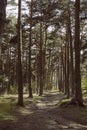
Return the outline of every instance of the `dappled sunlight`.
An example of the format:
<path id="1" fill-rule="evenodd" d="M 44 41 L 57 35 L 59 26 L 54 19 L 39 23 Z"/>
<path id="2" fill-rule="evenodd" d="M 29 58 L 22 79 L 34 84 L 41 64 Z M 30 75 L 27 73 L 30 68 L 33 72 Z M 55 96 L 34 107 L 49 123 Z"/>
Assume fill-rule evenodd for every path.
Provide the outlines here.
<path id="1" fill-rule="evenodd" d="M 22 115 L 29 115 L 33 114 L 33 111 L 30 110 L 24 107 L 24 108 L 22 107 L 18 107 L 18 112 Z"/>
<path id="2" fill-rule="evenodd" d="M 81 129 L 84 130 L 82 129 L 87 128 L 87 126 L 75 123 L 70 123 L 69 125 L 69 129 L 71 127 L 72 128 L 77 129 Z"/>
<path id="3" fill-rule="evenodd" d="M 35 96 L 33 99 L 25 97 L 24 99 L 25 105 L 24 107 L 21 107 L 14 105 L 14 107 L 10 109 L 11 103 L 11 99 L 6 98 L 3 98 L 4 104 L 6 99 L 6 104 L 4 106 L 2 105 L 5 110 L 12 110 L 12 113 L 14 114 L 6 114 L 4 113 L 2 120 L 2 124 L 4 123 L 3 120 L 7 120 L 7 124 L 4 126 L 0 124 L 0 129 L 1 127 L 1 126 L 7 130 L 23 130 L 27 129 L 34 130 L 85 130 L 87 129 L 87 125 L 79 123 L 82 122 L 80 121 L 84 122 L 83 118 L 84 118 L 86 122 L 86 118 L 87 120 L 85 113 L 86 115 L 87 110 L 86 110 L 87 108 L 82 109 L 84 108 L 73 107 L 65 108 L 59 107 L 59 103 L 64 99 L 64 101 L 67 100 L 65 96 L 61 93 L 57 92 L 48 92 L 50 93 L 45 93 L 44 96 L 40 97 L 36 95 Z M 16 101 L 16 97 L 15 99 L 14 103 Z M 7 102 L 7 100 L 8 100 L 10 101 Z M 6 105 L 7 107 L 7 108 L 5 107 Z M 1 107 L 0 109 L 1 111 Z M 1 114 L 0 116 L 2 116 Z"/>
<path id="4" fill-rule="evenodd" d="M 56 106 L 60 101 L 66 97 L 67 96 L 65 96 L 61 94 L 57 91 L 53 91 L 48 94 L 46 93 L 41 99 L 40 98 L 38 102 L 36 102 L 36 104 L 39 108 L 44 109 L 50 107 L 50 108 L 53 107 L 51 108 L 55 107 L 56 107 Z M 55 101 L 54 99 L 55 97 Z"/>
<path id="5" fill-rule="evenodd" d="M 0 64 L 0 130 L 87 130 L 87 0 L 0 0 Z"/>
<path id="6" fill-rule="evenodd" d="M 59 128 L 63 130 L 63 129 L 66 130 L 64 129 L 69 130 L 75 129 L 73 130 L 80 130 L 78 129 L 85 130 L 83 129 L 87 128 L 87 126 L 75 123 L 76 122 L 69 121 L 62 118 L 62 121 L 60 122 L 61 117 L 59 117 L 59 120 L 49 119 L 49 121 L 48 119 L 46 123 L 48 128 L 51 129 L 58 129 Z"/>
<path id="7" fill-rule="evenodd" d="M 17 117 L 6 113 L 2 114 L 0 114 L 0 120 L 6 120 L 17 121 L 19 119 Z"/>

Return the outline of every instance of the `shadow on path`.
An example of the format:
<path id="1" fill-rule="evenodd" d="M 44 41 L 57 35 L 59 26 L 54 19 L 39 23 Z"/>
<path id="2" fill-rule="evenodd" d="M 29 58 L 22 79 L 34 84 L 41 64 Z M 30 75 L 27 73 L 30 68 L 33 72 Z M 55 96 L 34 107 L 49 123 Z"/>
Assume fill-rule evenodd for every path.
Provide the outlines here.
<path id="1" fill-rule="evenodd" d="M 63 117 L 62 111 L 57 107 L 59 106 L 56 106 L 57 103 L 64 98 L 66 98 L 61 94 L 60 94 L 57 92 L 52 92 L 49 94 L 45 94 L 42 98 L 38 99 L 35 101 L 28 105 L 24 108 L 17 107 L 16 110 L 17 111 L 13 114 L 16 116 L 16 120 L 12 121 L 9 120 L 5 121 L 1 121 L 0 124 L 0 130 L 87 130 L 87 126 L 86 125 L 82 125 L 78 123 L 74 122 Z"/>

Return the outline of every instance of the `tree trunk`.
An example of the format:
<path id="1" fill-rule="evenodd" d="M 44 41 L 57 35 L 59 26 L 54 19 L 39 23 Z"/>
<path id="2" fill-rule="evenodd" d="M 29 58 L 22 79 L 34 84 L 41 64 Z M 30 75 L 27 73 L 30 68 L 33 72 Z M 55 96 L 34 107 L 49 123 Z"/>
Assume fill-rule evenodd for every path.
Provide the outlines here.
<path id="1" fill-rule="evenodd" d="M 40 69 L 40 86 L 39 95 L 41 96 L 43 93 L 43 75 L 42 71 L 43 73 L 42 61 L 43 61 L 42 58 L 42 48 L 43 44 L 42 33 L 42 22 L 40 22 L 40 53 L 39 51 L 40 59 L 40 67 L 39 65 Z"/>
<path id="2" fill-rule="evenodd" d="M 66 81 L 67 95 L 68 99 L 70 95 L 69 79 L 69 41 L 70 43 L 69 37 L 69 14 L 67 14 L 68 16 L 67 16 L 66 29 Z"/>
<path id="3" fill-rule="evenodd" d="M 6 10 L 7 0 L 0 0 L 0 45 L 2 41 L 2 38 L 3 30 L 4 26 L 6 17 Z"/>
<path id="4" fill-rule="evenodd" d="M 2 61 L 3 63 L 2 59 L 3 61 L 2 56 L 2 54 L 1 56 L 2 52 L 2 41 L 3 31 L 5 23 L 6 17 L 6 10 L 7 0 L 0 0 L 0 66 L 2 66 Z M 1 70 L 2 72 L 2 67 Z M 0 71 L 0 73 L 1 73 L 1 72 Z M 3 83 L 2 82 L 2 84 L 3 84 Z"/>
<path id="5" fill-rule="evenodd" d="M 71 26 L 70 13 L 70 6 L 69 7 L 69 25 L 68 23 L 69 27 L 69 32 L 70 46 L 70 71 L 71 75 L 70 79 L 71 93 L 72 97 L 74 94 L 74 88 L 75 90 L 74 85 L 74 70 L 73 57 L 73 51 L 72 38 Z M 70 0 L 69 3 L 70 4 Z"/>
<path id="6" fill-rule="evenodd" d="M 22 34 L 21 21 L 21 0 L 19 0 L 18 3 L 19 4 L 18 9 L 18 31 L 17 29 L 18 33 L 18 53 L 17 66 L 17 75 L 18 89 L 18 101 L 17 105 L 22 106 L 23 106 L 23 89 L 22 76 L 22 69 L 21 56 L 21 52 L 22 38 Z"/>
<path id="7" fill-rule="evenodd" d="M 81 86 L 81 82 L 80 67 L 80 21 L 79 17 L 80 5 L 80 0 L 76 0 L 75 3 L 75 100 L 80 104 L 78 105 L 83 105 L 82 93 Z"/>
<path id="8" fill-rule="evenodd" d="M 32 9 L 33 4 L 33 0 L 31 0 L 30 13 L 30 28 L 29 41 L 29 69 L 28 74 L 29 72 L 28 76 L 29 74 L 28 78 L 29 86 L 29 97 L 32 98 L 33 97 L 32 93 L 31 80 L 32 73 L 31 70 L 32 72 L 31 63 L 31 53 L 32 39 L 32 14 L 33 12 L 32 11 L 33 7 Z"/>

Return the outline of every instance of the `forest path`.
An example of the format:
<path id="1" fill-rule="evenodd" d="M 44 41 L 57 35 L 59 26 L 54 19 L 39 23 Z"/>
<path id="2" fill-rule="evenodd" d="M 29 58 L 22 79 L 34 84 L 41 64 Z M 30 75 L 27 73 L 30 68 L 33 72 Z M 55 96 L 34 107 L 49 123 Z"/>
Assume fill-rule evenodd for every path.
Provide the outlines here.
<path id="1" fill-rule="evenodd" d="M 29 104 L 25 105 L 27 106 L 23 108 L 19 107 L 18 106 L 14 112 L 15 120 L 11 121 L 7 120 L 8 121 L 1 121 L 0 124 L 0 130 L 87 130 L 87 125 L 83 125 L 79 123 L 76 123 L 79 121 L 73 121 L 69 118 L 69 119 L 65 117 L 66 112 L 65 108 L 61 108 L 57 105 L 64 97 L 63 95 L 58 93 L 59 92 L 50 92 L 48 95 L 48 93 L 44 95 L 44 96 L 33 101 L 31 99 Z M 70 115 L 68 115 L 69 116 L 70 118 Z M 69 109 L 71 109 L 70 107 Z M 74 118 L 74 115 L 73 116 Z"/>

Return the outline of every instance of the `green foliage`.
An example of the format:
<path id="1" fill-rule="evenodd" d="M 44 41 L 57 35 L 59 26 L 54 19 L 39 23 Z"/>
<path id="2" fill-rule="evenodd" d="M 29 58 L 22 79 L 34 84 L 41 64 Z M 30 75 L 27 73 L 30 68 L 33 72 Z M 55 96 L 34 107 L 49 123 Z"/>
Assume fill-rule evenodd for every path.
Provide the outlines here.
<path id="1" fill-rule="evenodd" d="M 16 4 L 15 0 L 9 0 L 8 3 L 9 4 L 13 6 L 17 6 L 17 2 Z"/>
<path id="2" fill-rule="evenodd" d="M 82 80 L 82 91 L 83 95 L 84 103 L 87 104 L 87 77 L 83 77 Z"/>
<path id="3" fill-rule="evenodd" d="M 18 86 L 14 85 L 12 87 L 11 85 L 10 92 L 12 94 L 17 94 L 17 87 Z"/>
<path id="4" fill-rule="evenodd" d="M 64 98 L 66 99 L 61 100 L 57 105 L 61 107 L 63 107 L 69 102 L 70 102 L 71 99 Z"/>
<path id="5" fill-rule="evenodd" d="M 82 80 L 82 89 L 87 89 L 87 77 L 83 77 Z"/>

